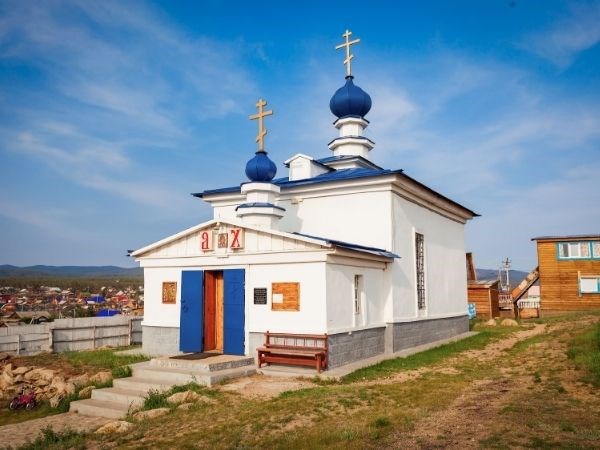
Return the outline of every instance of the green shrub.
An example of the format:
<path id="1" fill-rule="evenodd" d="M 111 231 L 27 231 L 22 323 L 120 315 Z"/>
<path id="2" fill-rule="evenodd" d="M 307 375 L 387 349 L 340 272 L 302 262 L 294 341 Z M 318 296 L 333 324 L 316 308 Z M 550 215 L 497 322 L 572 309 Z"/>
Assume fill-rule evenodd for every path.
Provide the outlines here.
<path id="1" fill-rule="evenodd" d="M 372 424 L 377 428 L 383 428 L 389 426 L 391 423 L 390 419 L 387 417 L 379 417 L 375 419 Z"/>
<path id="2" fill-rule="evenodd" d="M 144 402 L 141 409 L 144 410 L 148 410 L 166 407 L 172 406 L 167 402 L 167 398 L 172 394 L 169 391 L 163 392 L 156 390 L 150 389 L 144 399 Z"/>
<path id="3" fill-rule="evenodd" d="M 21 450 L 44 450 L 50 448 L 84 448 L 84 434 L 80 433 L 68 428 L 60 432 L 55 432 L 49 424 L 32 443 L 30 442 L 20 447 Z"/>
<path id="4" fill-rule="evenodd" d="M 124 378 L 129 377 L 132 375 L 132 371 L 131 367 L 127 365 L 122 365 L 124 366 L 118 366 L 113 368 L 111 372 L 114 379 L 115 378 Z"/>

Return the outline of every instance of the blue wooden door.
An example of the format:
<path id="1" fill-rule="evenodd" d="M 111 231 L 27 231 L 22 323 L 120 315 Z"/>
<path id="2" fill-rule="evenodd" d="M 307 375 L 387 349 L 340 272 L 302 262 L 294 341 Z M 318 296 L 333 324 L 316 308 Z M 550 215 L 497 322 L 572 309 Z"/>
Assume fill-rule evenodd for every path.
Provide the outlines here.
<path id="1" fill-rule="evenodd" d="M 245 269 L 231 269 L 223 271 L 224 285 L 224 354 L 245 355 Z"/>
<path id="2" fill-rule="evenodd" d="M 203 271 L 182 271 L 181 290 L 180 338 L 180 351 L 188 353 L 203 351 L 203 340 L 204 286 Z"/>

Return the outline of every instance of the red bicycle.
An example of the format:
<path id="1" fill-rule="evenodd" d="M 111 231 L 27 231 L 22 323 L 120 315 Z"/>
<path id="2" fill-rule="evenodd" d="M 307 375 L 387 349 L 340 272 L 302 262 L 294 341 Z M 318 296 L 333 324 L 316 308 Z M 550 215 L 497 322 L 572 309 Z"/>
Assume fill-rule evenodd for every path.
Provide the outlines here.
<path id="1" fill-rule="evenodd" d="M 9 407 L 10 410 L 15 410 L 22 407 L 28 410 L 33 409 L 37 404 L 36 396 L 35 392 L 32 388 L 26 389 L 25 386 L 22 390 L 21 394 L 18 395 L 10 402 Z"/>

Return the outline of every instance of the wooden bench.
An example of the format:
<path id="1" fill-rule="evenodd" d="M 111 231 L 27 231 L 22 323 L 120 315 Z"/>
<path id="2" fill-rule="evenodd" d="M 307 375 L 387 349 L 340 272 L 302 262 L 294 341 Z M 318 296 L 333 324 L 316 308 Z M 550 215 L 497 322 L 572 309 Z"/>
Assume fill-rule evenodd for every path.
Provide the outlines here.
<path id="1" fill-rule="evenodd" d="M 298 334 L 280 333 L 272 333 L 268 331 L 265 334 L 265 345 L 257 348 L 258 354 L 258 364 L 259 368 L 264 364 L 277 363 L 295 365 L 299 365 L 314 366 L 319 373 L 327 367 L 327 358 L 328 352 L 327 335 Z"/>

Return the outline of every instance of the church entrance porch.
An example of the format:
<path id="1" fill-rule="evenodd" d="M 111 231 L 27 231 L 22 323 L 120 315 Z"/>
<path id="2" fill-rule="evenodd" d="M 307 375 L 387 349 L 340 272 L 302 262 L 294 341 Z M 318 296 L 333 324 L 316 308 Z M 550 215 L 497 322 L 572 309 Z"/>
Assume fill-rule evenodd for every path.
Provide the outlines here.
<path id="1" fill-rule="evenodd" d="M 218 353 L 237 355 L 245 355 L 245 294 L 244 290 L 245 276 L 245 269 L 230 269 L 220 271 L 182 270 L 181 285 L 180 337 L 180 351 L 186 353 L 198 353 L 212 351 Z"/>

